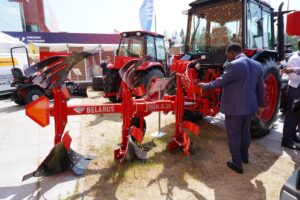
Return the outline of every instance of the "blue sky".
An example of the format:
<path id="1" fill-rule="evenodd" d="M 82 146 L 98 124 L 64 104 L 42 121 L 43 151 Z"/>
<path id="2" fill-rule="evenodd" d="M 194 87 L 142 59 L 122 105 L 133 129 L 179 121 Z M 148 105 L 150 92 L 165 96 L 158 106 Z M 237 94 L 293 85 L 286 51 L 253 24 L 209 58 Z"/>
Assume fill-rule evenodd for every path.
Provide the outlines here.
<path id="1" fill-rule="evenodd" d="M 60 32 L 101 33 L 113 33 L 115 29 L 121 32 L 131 30 L 141 30 L 139 19 L 139 10 L 143 0 L 63 0 L 47 0 L 50 5 L 51 5 L 53 12 L 57 19 Z M 187 16 L 183 15 L 181 12 L 189 8 L 188 4 L 194 0 L 154 0 L 154 6 L 157 22 L 157 32 L 162 33 L 167 30 L 169 34 L 175 31 L 179 32 L 181 28 L 186 29 Z M 277 10 L 278 6 L 281 2 L 285 2 L 284 10 L 287 6 L 288 0 L 265 0 L 268 2 Z M 290 0 L 289 5 L 290 9 L 295 9 L 300 10 L 300 0 Z M 152 31 L 154 31 L 154 22 L 152 26 Z"/>

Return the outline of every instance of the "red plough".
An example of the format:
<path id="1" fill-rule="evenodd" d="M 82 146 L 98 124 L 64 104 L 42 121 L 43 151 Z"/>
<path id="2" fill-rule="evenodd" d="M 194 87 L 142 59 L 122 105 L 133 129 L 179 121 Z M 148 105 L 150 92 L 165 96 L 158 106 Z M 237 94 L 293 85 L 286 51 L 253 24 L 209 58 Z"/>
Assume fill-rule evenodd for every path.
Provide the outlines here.
<path id="1" fill-rule="evenodd" d="M 48 156 L 42 163 L 34 173 L 24 176 L 24 180 L 32 176 L 36 176 L 56 174 L 65 170 L 70 166 L 76 175 L 81 175 L 91 158 L 82 156 L 73 151 L 70 147 L 71 138 L 65 130 L 69 115 L 103 114 L 114 113 L 120 113 L 123 119 L 122 134 L 122 141 L 119 148 L 114 151 L 114 158 L 122 163 L 126 158 L 143 160 L 147 159 L 147 151 L 150 150 L 141 146 L 145 132 L 146 125 L 144 117 L 153 112 L 157 112 L 162 111 L 166 113 L 170 111 L 174 111 L 176 119 L 175 132 L 168 146 L 168 150 L 173 150 L 178 148 L 182 149 L 187 156 L 191 154 L 189 153 L 190 145 L 190 140 L 188 135 L 188 131 L 198 136 L 199 128 L 198 126 L 188 121 L 183 121 L 184 106 L 185 98 L 183 90 L 181 89 L 188 78 L 181 78 L 189 75 L 177 73 L 177 89 L 176 96 L 164 96 L 164 99 L 152 101 L 148 99 L 134 99 L 133 91 L 140 91 L 144 88 L 134 88 L 132 82 L 132 72 L 137 65 L 134 63 L 126 63 L 119 73 L 122 78 L 121 90 L 122 88 L 122 103 L 117 103 L 94 105 L 66 105 L 69 98 L 68 92 L 62 84 L 74 61 L 78 61 L 88 55 L 85 51 L 81 54 L 72 54 L 68 59 L 68 64 L 57 68 L 53 73 L 46 73 L 43 80 L 46 84 L 50 84 L 54 94 L 54 105 L 50 106 L 48 98 L 41 98 L 33 102 L 26 107 L 26 115 L 43 127 L 49 124 L 49 116 L 54 117 L 55 127 L 54 147 Z"/>

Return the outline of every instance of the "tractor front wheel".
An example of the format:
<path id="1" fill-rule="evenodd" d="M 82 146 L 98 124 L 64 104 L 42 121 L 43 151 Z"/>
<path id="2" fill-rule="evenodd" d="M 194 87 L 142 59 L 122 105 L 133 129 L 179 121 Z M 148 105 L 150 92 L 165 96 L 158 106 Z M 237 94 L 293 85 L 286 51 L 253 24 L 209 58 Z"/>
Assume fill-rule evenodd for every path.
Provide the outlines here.
<path id="1" fill-rule="evenodd" d="M 103 85 L 103 89 L 106 94 L 118 92 L 120 87 L 121 87 L 121 79 L 119 75 L 118 70 L 114 69 L 108 69 L 105 78 L 104 76 Z M 110 95 L 109 100 L 114 103 L 118 102 L 122 102 L 121 101 L 120 97 L 118 100 L 117 96 L 111 96 Z"/>
<path id="2" fill-rule="evenodd" d="M 263 112 L 261 118 L 254 118 L 251 122 L 251 128 L 250 126 L 252 136 L 258 138 L 262 137 L 268 134 L 273 123 L 276 119 L 279 108 L 280 92 L 280 77 L 279 72 L 275 65 L 276 65 L 274 62 L 272 66 L 264 66 L 264 92 L 265 90 L 264 99 L 265 107 Z"/>
<path id="3" fill-rule="evenodd" d="M 34 88 L 29 88 L 28 90 L 27 88 L 27 93 L 25 99 L 25 103 L 26 105 L 36 100 L 41 96 L 44 96 L 44 94 L 40 89 Z"/>
<path id="4" fill-rule="evenodd" d="M 156 80 L 157 79 L 164 78 L 164 74 L 159 70 L 158 69 L 155 69 L 148 71 L 146 75 L 145 76 L 144 81 L 144 85 L 146 92 L 146 96 L 151 100 L 156 100 L 161 99 L 164 93 L 164 89 L 162 92 L 161 90 L 161 95 L 159 98 L 159 92 L 155 92 L 151 93 L 151 89 L 152 89 Z"/>

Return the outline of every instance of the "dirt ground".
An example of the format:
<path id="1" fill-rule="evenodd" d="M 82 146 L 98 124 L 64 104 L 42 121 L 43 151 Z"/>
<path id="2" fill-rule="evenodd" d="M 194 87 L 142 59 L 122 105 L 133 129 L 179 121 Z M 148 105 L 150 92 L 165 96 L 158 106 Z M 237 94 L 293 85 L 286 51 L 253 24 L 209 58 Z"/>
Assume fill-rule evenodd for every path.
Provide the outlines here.
<path id="1" fill-rule="evenodd" d="M 193 199 L 208 200 L 272 200 L 279 199 L 280 190 L 282 186 L 295 169 L 295 163 L 286 157 L 279 157 L 269 152 L 263 147 L 253 141 L 250 148 L 250 163 L 244 166 L 244 175 L 237 174 L 227 168 L 226 163 L 230 159 L 225 131 L 218 127 L 210 124 L 205 119 L 199 122 L 200 128 L 200 133 L 198 137 L 191 137 L 196 151 L 192 156 L 186 158 L 182 152 L 167 152 L 166 147 L 174 130 L 174 118 L 173 114 L 162 115 L 162 131 L 168 133 L 165 137 L 158 139 L 151 137 L 150 134 L 158 130 L 158 113 L 153 113 L 146 118 L 147 126 L 146 136 L 144 142 L 147 146 L 152 148 L 149 153 L 149 160 L 145 163 L 129 163 L 121 165 L 114 161 L 113 154 L 121 140 L 121 130 L 122 120 L 119 113 L 101 116 L 87 115 L 83 117 L 82 124 L 81 151 L 97 156 L 90 164 L 83 179 L 74 193 L 69 199 L 127 199 L 164 199 L 168 200 L 172 199 L 185 200 Z M 89 91 L 89 98 L 85 99 L 83 103 L 90 104 L 108 101 L 98 96 L 102 93 Z"/>

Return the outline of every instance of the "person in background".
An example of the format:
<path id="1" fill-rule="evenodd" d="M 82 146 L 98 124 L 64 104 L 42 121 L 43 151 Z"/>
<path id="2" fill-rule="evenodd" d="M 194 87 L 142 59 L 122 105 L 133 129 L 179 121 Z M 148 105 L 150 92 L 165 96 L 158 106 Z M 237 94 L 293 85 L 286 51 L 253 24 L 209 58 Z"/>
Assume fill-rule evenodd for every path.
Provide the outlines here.
<path id="1" fill-rule="evenodd" d="M 300 78 L 300 40 L 298 40 L 298 51 L 288 60 L 287 67 L 283 68 L 283 72 L 288 74 L 289 76 L 288 89 L 287 112 L 284 123 L 283 131 L 283 135 L 281 143 L 281 146 L 296 150 L 300 150 L 300 146 L 295 144 L 294 142 L 300 142 L 300 138 L 297 137 L 296 133 L 296 129 L 297 125 L 299 122 L 300 118 L 297 119 L 297 114 L 293 111 L 293 107 L 295 104 L 295 100 L 300 98 L 299 96 L 300 94 L 299 90 Z"/>
<path id="2" fill-rule="evenodd" d="M 238 173 L 243 173 L 243 168 L 242 163 L 249 163 L 249 155 L 248 150 L 251 142 L 250 123 L 255 114 L 260 118 L 264 105 L 264 93 L 263 70 L 261 64 L 258 62 L 248 58 L 244 53 L 243 55 L 241 45 L 237 43 L 232 43 L 227 46 L 226 55 L 229 62 L 226 66 L 223 74 L 215 80 L 209 83 L 198 83 L 197 86 L 206 90 L 212 89 L 218 87 L 223 87 L 221 102 L 220 111 L 225 114 L 225 126 L 228 139 L 228 144 L 232 160 L 226 163 L 229 168 Z"/>
<path id="3" fill-rule="evenodd" d="M 106 56 L 103 62 L 101 62 L 100 67 L 102 68 L 102 72 L 104 76 L 106 75 L 108 70 L 107 71 L 107 66 L 110 62 L 110 56 Z"/>
<path id="4" fill-rule="evenodd" d="M 240 43 L 240 40 L 238 38 L 236 33 L 233 33 L 232 35 L 231 42 L 236 43 Z"/>
<path id="5" fill-rule="evenodd" d="M 23 68 L 22 69 L 25 77 L 28 78 L 29 78 L 30 74 L 28 72 L 29 67 L 35 64 L 35 63 L 32 57 L 29 56 L 28 58 L 29 64 L 28 63 L 24 64 Z"/>

